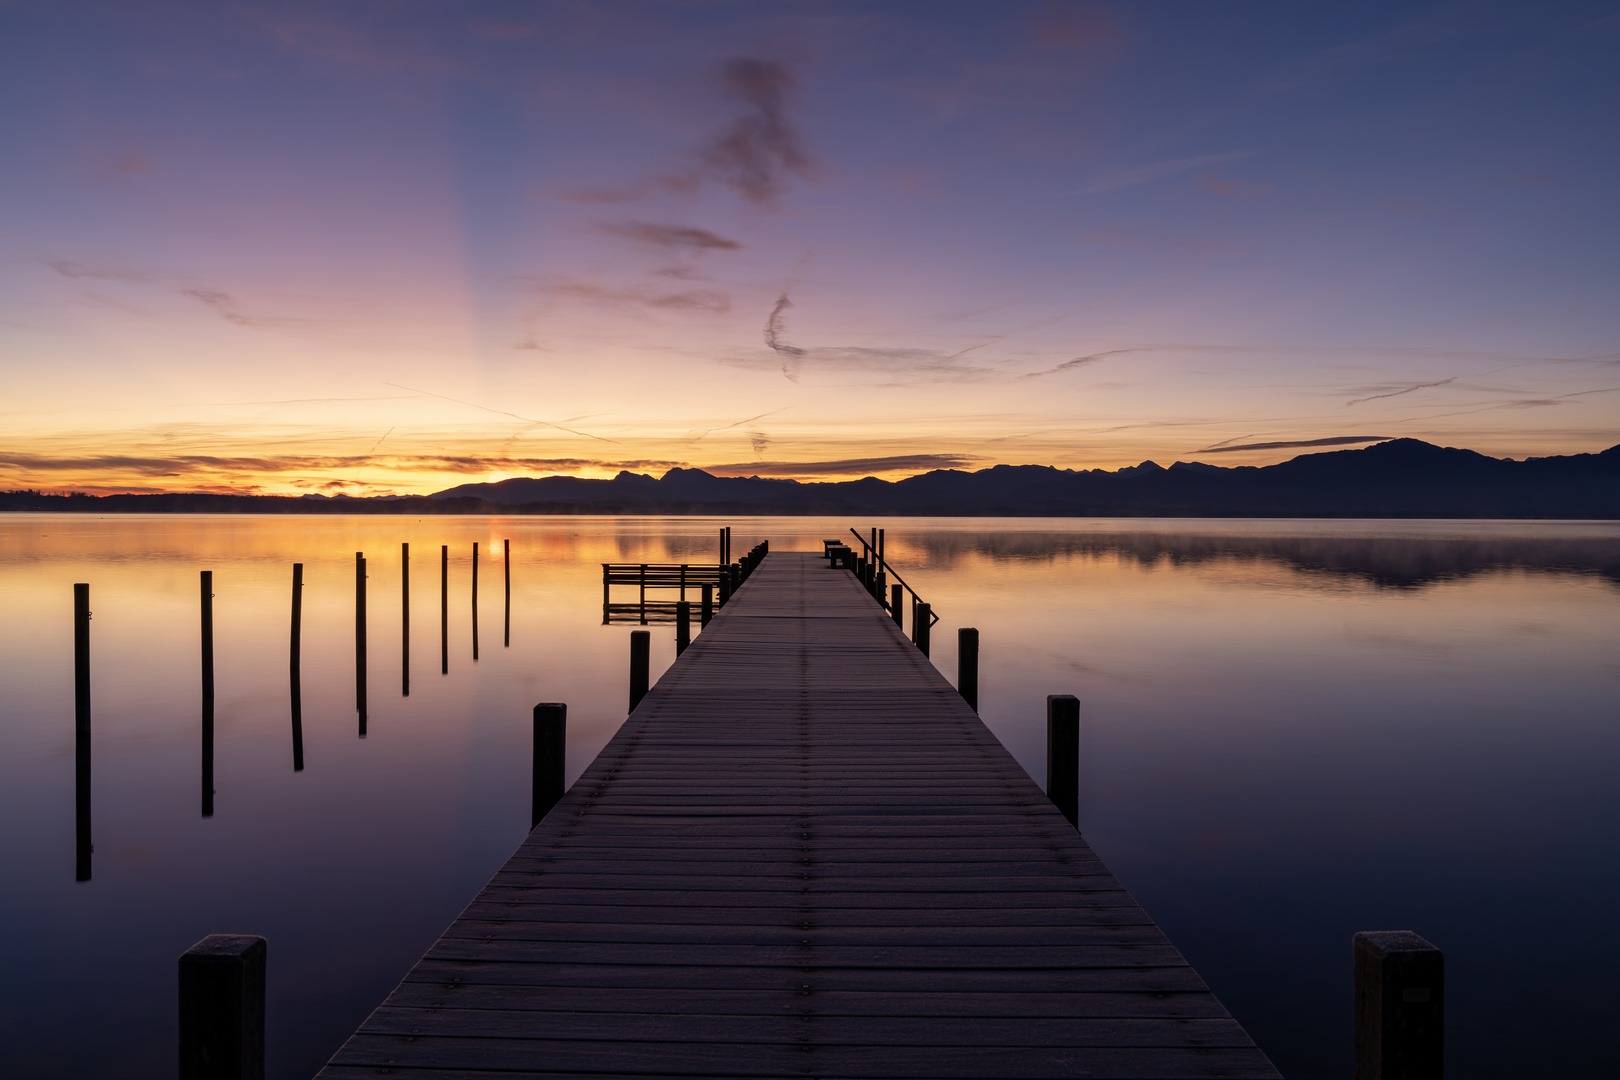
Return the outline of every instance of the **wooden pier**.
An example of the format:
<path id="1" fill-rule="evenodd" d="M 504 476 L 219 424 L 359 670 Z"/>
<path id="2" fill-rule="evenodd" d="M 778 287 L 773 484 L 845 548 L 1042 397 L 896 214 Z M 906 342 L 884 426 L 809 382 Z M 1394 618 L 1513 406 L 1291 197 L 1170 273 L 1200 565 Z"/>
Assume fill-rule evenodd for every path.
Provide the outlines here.
<path id="1" fill-rule="evenodd" d="M 642 701 L 606 748 L 400 985 L 337 1053 L 320 1077 L 847 1077 L 851 1078 L 1278 1077 L 1275 1069 L 1063 816 L 855 578 L 810 553 L 771 553 Z"/>

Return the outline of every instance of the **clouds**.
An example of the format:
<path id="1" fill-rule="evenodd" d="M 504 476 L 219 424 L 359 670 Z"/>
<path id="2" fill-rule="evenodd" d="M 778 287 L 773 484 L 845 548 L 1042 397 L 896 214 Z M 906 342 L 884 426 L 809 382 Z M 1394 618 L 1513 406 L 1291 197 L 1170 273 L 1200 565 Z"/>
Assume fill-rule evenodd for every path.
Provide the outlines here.
<path id="1" fill-rule="evenodd" d="M 718 78 L 728 97 L 742 111 L 720 130 L 700 155 L 700 177 L 717 180 L 754 205 L 772 209 L 794 178 L 810 178 L 813 160 L 798 130 L 786 113 L 788 98 L 796 83 L 792 75 L 780 64 L 766 60 L 739 58 L 724 63 Z"/>
<path id="2" fill-rule="evenodd" d="M 426 472 L 477 475 L 493 472 L 563 472 L 636 470 L 685 466 L 686 462 L 666 459 L 606 459 L 587 457 L 523 457 L 473 454 L 325 455 L 269 455 L 231 456 L 196 454 L 54 456 L 0 451 L 0 467 L 39 473 L 70 472 L 168 478 L 207 477 L 225 475 L 305 473 L 328 475 L 333 471 L 366 468 L 412 473 Z"/>
<path id="3" fill-rule="evenodd" d="M 217 290 L 202 288 L 182 289 L 183 294 L 200 302 L 228 321 L 237 325 L 246 326 L 254 326 L 254 321 L 240 311 L 234 299 L 228 294 Z"/>
<path id="4" fill-rule="evenodd" d="M 624 237 L 652 247 L 686 253 L 740 250 L 743 245 L 705 229 L 689 226 L 641 221 L 630 221 L 619 223 L 604 223 L 598 227 L 604 232 Z"/>
<path id="5" fill-rule="evenodd" d="M 808 462 L 753 462 L 703 467 L 706 472 L 722 476 L 752 476 L 789 478 L 809 476 L 855 475 L 860 476 L 899 471 L 920 472 L 936 469 L 967 468 L 980 459 L 971 455 L 934 453 L 855 458 Z"/>
<path id="6" fill-rule="evenodd" d="M 1315 447 L 1324 446 L 1351 445 L 1387 441 L 1394 436 L 1335 436 L 1315 439 L 1263 442 L 1224 446 L 1218 445 L 1195 452 L 1200 454 Z"/>
<path id="7" fill-rule="evenodd" d="M 730 310 L 731 300 L 727 293 L 711 289 L 666 290 L 640 285 L 615 286 L 585 280 L 557 279 L 544 284 L 541 289 L 547 296 L 609 306 L 625 306 L 676 311 L 692 311 L 723 313 Z"/>

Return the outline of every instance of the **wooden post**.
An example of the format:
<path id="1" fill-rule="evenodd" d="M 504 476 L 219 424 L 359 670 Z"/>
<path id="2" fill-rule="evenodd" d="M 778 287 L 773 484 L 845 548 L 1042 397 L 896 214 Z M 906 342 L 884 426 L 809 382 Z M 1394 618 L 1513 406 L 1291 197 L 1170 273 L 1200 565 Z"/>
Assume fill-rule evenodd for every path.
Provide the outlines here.
<path id="1" fill-rule="evenodd" d="M 89 637 L 89 583 L 77 583 L 73 585 L 74 605 L 75 743 L 75 834 L 76 840 L 75 881 L 91 881 L 92 850 L 91 833 L 91 717 Z"/>
<path id="2" fill-rule="evenodd" d="M 891 596 L 890 611 L 895 624 L 903 629 L 903 610 L 904 588 L 901 584 L 897 583 L 891 586 Z"/>
<path id="3" fill-rule="evenodd" d="M 886 530 L 881 528 L 877 530 L 877 536 L 878 558 L 880 563 L 886 565 Z"/>
<path id="4" fill-rule="evenodd" d="M 608 625 L 610 608 L 610 564 L 604 563 L 602 579 L 603 588 L 602 611 L 602 625 Z"/>
<path id="5" fill-rule="evenodd" d="M 479 614 L 478 610 L 479 592 L 478 586 L 479 566 L 479 543 L 474 541 L 472 553 L 471 598 L 471 615 L 472 659 L 476 662 L 479 658 Z"/>
<path id="6" fill-rule="evenodd" d="M 533 743 L 531 831 L 565 793 L 566 716 L 567 706 L 562 703 L 541 703 L 533 708 Z"/>
<path id="7" fill-rule="evenodd" d="M 213 622 L 213 587 L 211 571 L 200 571 L 201 650 L 201 687 L 204 698 L 212 700 L 215 690 L 214 671 Z"/>
<path id="8" fill-rule="evenodd" d="M 631 631 L 630 650 L 629 706 L 631 712 L 637 707 L 648 691 L 650 679 L 650 632 L 641 630 Z"/>
<path id="9" fill-rule="evenodd" d="M 926 658 L 930 653 L 932 613 L 930 605 L 919 601 L 914 607 L 913 641 Z"/>
<path id="10" fill-rule="evenodd" d="M 875 575 L 872 587 L 870 591 L 881 607 L 885 607 L 885 600 L 888 594 L 888 586 L 885 572 L 879 571 Z"/>
<path id="11" fill-rule="evenodd" d="M 409 543 L 402 543 L 401 581 L 402 649 L 401 688 L 403 697 L 409 697 L 410 643 L 410 587 L 409 564 Z"/>
<path id="12" fill-rule="evenodd" d="M 676 603 L 676 653 L 677 657 L 683 654 L 690 643 L 690 602 L 683 600 Z"/>
<path id="13" fill-rule="evenodd" d="M 88 735 L 91 730 L 90 646 L 90 630 L 89 583 L 78 583 L 73 585 L 74 607 L 73 618 L 75 655 L 74 660 L 75 690 L 75 734 Z"/>
<path id="14" fill-rule="evenodd" d="M 722 565 L 719 572 L 717 605 L 722 608 L 729 602 L 731 590 L 731 583 L 728 569 Z"/>
<path id="15" fill-rule="evenodd" d="M 1412 931 L 1358 932 L 1353 939 L 1355 995 L 1354 1080 L 1441 1080 L 1443 1073 L 1444 1000 L 1444 953 Z"/>
<path id="16" fill-rule="evenodd" d="M 504 574 L 503 579 L 504 595 L 503 647 L 510 647 L 511 588 L 511 559 L 510 540 L 506 538 L 503 542 L 503 560 Z"/>
<path id="17" fill-rule="evenodd" d="M 646 604 L 646 586 L 647 564 L 639 564 L 639 620 L 642 625 L 647 625 Z"/>
<path id="18" fill-rule="evenodd" d="M 1073 695 L 1062 694 L 1047 696 L 1047 794 L 1053 803 L 1070 823 L 1078 829 L 1079 795 L 1079 700 Z"/>
<path id="19" fill-rule="evenodd" d="M 179 958 L 179 1080 L 264 1080 L 264 1036 L 266 939 L 260 936 L 215 934 L 205 937 Z"/>
<path id="20" fill-rule="evenodd" d="M 714 586 L 710 584 L 704 584 L 701 591 L 700 629 L 707 626 L 713 617 L 714 603 Z"/>
<path id="21" fill-rule="evenodd" d="M 979 635 L 977 629 L 965 627 L 958 630 L 958 691 L 970 708 L 977 714 L 978 708 L 978 669 Z"/>
<path id="22" fill-rule="evenodd" d="M 719 528 L 718 547 L 718 564 L 722 566 L 726 565 L 729 561 L 727 557 L 726 546 L 726 528 Z"/>
<path id="23" fill-rule="evenodd" d="M 304 768 L 301 711 L 301 629 L 303 574 L 303 563 L 294 563 L 293 569 L 289 663 L 289 680 L 294 772 Z"/>
<path id="24" fill-rule="evenodd" d="M 363 552 L 356 552 L 355 633 L 356 695 L 356 706 L 358 718 L 358 735 L 362 738 L 366 737 L 368 713 L 367 704 L 367 565 Z"/>
<path id="25" fill-rule="evenodd" d="M 441 545 L 441 675 L 447 675 L 449 660 L 448 637 L 448 583 L 449 579 L 448 560 L 448 545 Z"/>
<path id="26" fill-rule="evenodd" d="M 201 640 L 201 816 L 207 818 L 214 814 L 214 790 L 213 786 L 215 719 L 214 714 L 215 696 L 213 634 L 212 571 L 200 571 Z"/>

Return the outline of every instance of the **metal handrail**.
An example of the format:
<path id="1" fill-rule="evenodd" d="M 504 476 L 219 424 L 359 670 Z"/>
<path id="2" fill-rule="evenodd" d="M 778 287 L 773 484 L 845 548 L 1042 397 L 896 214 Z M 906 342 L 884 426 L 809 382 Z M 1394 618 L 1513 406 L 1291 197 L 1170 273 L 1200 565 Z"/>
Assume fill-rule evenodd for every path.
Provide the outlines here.
<path id="1" fill-rule="evenodd" d="M 896 582 L 912 593 L 914 603 L 921 603 L 920 597 L 915 588 L 911 586 L 887 563 L 886 558 L 874 550 L 869 540 L 852 527 L 849 530 L 867 551 L 869 560 L 875 557 L 878 564 L 886 572 L 891 574 Z M 941 620 L 930 604 L 930 627 Z"/>

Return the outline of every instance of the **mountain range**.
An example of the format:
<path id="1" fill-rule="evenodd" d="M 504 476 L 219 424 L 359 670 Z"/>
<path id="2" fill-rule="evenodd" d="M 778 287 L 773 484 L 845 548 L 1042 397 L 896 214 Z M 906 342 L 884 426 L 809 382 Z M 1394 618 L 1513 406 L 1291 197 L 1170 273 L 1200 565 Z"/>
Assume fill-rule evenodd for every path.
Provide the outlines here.
<path id="1" fill-rule="evenodd" d="M 659 477 L 625 471 L 610 480 L 554 476 L 460 485 L 428 496 L 337 497 L 206 494 L 47 495 L 31 491 L 0 493 L 0 509 L 107 512 L 568 514 L 1065 516 L 1545 518 L 1620 519 L 1620 445 L 1597 453 L 1513 460 L 1493 458 L 1470 450 L 1440 447 L 1415 439 L 1395 439 L 1361 449 L 1305 454 L 1275 465 L 1226 467 L 1179 461 L 1167 468 L 1150 461 L 1113 471 L 1001 465 L 977 471 L 937 470 L 894 482 L 875 478 L 811 483 L 761 477 L 719 477 L 699 469 L 673 469 Z"/>

